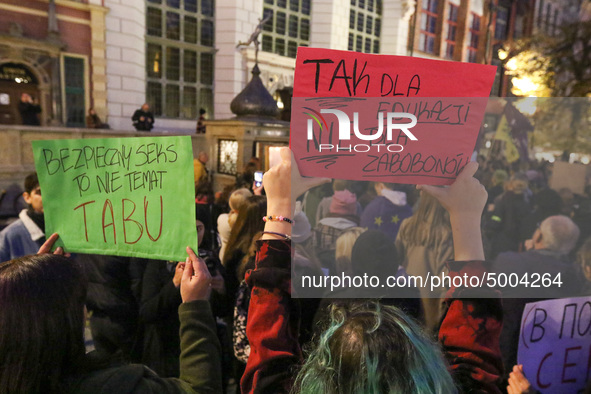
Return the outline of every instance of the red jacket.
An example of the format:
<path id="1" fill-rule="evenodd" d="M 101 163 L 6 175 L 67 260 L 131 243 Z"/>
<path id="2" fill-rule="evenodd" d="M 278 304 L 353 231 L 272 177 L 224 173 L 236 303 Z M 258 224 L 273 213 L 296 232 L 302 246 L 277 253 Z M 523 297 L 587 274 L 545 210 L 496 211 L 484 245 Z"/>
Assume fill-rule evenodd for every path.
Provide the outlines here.
<path id="1" fill-rule="evenodd" d="M 298 340 L 300 316 L 295 299 L 291 299 L 291 243 L 283 240 L 265 240 L 257 242 L 256 269 L 247 274 L 247 281 L 252 288 L 246 333 L 250 343 L 251 350 L 245 372 L 241 380 L 242 393 L 289 393 L 297 373 L 296 369 L 303 361 L 301 349 Z M 502 309 L 498 293 L 487 289 L 453 288 L 446 293 L 447 310 L 439 331 L 439 340 L 449 364 L 450 371 L 458 386 L 475 392 L 500 393 L 498 384 L 503 371 L 499 345 L 499 338 L 502 326 Z M 466 262 L 449 262 L 450 276 L 469 274 L 482 276 L 485 271 L 484 263 L 479 261 Z"/>

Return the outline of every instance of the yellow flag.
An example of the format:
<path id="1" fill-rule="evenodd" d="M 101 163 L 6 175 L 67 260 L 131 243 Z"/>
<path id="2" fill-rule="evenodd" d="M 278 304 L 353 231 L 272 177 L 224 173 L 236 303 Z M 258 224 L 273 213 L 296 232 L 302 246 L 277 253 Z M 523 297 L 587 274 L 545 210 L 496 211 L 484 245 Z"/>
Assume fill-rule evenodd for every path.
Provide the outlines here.
<path id="1" fill-rule="evenodd" d="M 506 116 L 503 115 L 499 123 L 494 139 L 506 142 L 505 143 L 505 150 L 504 148 L 506 158 L 509 163 L 512 163 L 519 160 L 520 155 L 518 150 L 512 139 L 510 132 L 511 128 L 507 122 Z"/>

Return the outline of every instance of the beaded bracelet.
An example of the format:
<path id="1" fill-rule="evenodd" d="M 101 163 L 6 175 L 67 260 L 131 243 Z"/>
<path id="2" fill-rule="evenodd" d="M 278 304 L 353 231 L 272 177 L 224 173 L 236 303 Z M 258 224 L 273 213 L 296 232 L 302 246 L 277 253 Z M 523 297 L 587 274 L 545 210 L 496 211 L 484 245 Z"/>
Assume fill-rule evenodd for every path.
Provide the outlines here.
<path id="1" fill-rule="evenodd" d="M 268 234 L 278 236 L 285 239 L 285 240 L 290 241 L 291 241 L 291 236 L 289 236 L 289 235 L 276 232 L 268 231 L 263 231 L 262 234 Z"/>
<path id="2" fill-rule="evenodd" d="M 268 215 L 263 217 L 263 221 L 267 222 L 270 221 L 283 221 L 289 224 L 293 224 L 293 220 L 289 218 L 283 216 L 269 215 Z"/>

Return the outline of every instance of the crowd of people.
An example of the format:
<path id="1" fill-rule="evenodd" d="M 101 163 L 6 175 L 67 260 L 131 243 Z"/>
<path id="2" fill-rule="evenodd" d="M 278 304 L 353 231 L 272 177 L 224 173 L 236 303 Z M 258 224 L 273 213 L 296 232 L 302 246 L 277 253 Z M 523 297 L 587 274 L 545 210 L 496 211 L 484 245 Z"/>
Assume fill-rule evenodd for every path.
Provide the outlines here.
<path id="1" fill-rule="evenodd" d="M 59 234 L 46 237 L 41 189 L 35 173 L 26 178 L 23 196 L 26 206 L 17 219 L 0 232 L 0 370 L 0 393 L 125 392 L 382 393 L 534 393 L 517 360 L 518 334 L 526 302 L 591 293 L 591 194 L 577 195 L 566 189 L 556 191 L 547 187 L 551 169 L 545 164 L 529 164 L 527 168 L 515 168 L 501 161 L 478 159 L 479 164 L 469 163 L 450 187 L 304 178 L 292 166 L 291 152 L 284 147 L 281 163 L 266 171 L 261 187 L 254 183 L 254 172 L 262 169 L 260 160 L 254 157 L 232 184 L 214 194 L 206 152 L 200 152 L 194 163 L 198 251 L 187 248 L 187 261 L 180 262 L 85 254 L 68 255 L 61 248 L 49 253 Z M 409 288 L 398 294 L 378 294 L 360 289 L 302 289 L 301 277 L 333 275 L 422 276 L 446 274 L 452 277 L 497 272 L 524 274 L 533 271 L 561 275 L 565 286 L 548 288 L 543 294 L 519 289 L 474 289 L 469 287 Z M 84 338 L 84 322 L 90 326 L 91 338 Z"/>

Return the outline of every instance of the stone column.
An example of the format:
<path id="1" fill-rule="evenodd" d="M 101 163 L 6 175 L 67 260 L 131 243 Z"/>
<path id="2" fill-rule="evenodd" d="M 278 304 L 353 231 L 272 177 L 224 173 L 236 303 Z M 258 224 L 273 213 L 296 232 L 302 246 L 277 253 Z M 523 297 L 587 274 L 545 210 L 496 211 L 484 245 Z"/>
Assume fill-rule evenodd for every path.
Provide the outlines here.
<path id="1" fill-rule="evenodd" d="M 214 103 L 215 107 L 214 118 L 219 119 L 229 118 L 234 116 L 230 110 L 230 103 L 236 95 L 240 93 L 250 79 L 250 71 L 246 63 L 246 58 L 236 46 L 239 41 L 246 41 L 255 29 L 263 13 L 263 0 L 246 1 L 226 0 L 217 0 L 216 5 L 216 11 L 215 32 L 217 53 L 215 59 L 215 70 Z M 259 51 L 260 58 L 263 51 Z"/>
<path id="2" fill-rule="evenodd" d="M 95 5 L 90 5 L 91 39 L 91 48 L 92 52 L 91 59 L 91 78 L 93 90 L 91 96 L 93 99 L 93 107 L 98 115 L 104 122 L 108 122 L 107 97 L 107 78 L 106 73 L 107 61 L 106 63 L 105 15 L 108 9 Z"/>
<path id="3" fill-rule="evenodd" d="M 409 31 L 409 22 L 416 5 L 416 0 L 392 0 L 392 1 L 383 1 L 382 26 L 380 45 L 380 52 L 383 54 L 397 55 L 406 56 Z M 417 18 L 417 23 L 421 22 Z"/>
<path id="4" fill-rule="evenodd" d="M 113 129 L 126 130 L 133 130 L 131 119 L 132 113 L 145 102 L 146 78 L 145 61 L 146 5 L 144 0 L 105 0 L 104 5 L 110 9 L 105 19 L 106 33 L 106 72 L 108 117 L 110 125 Z"/>
<path id="5" fill-rule="evenodd" d="M 349 19 L 350 11 L 350 0 L 316 0 L 312 2 L 311 17 L 311 33 L 310 46 L 315 47 L 342 50 L 348 50 Z M 384 2 L 386 4 L 389 0 Z"/>

